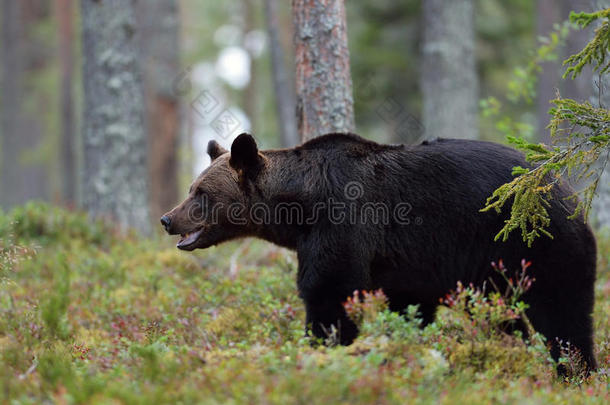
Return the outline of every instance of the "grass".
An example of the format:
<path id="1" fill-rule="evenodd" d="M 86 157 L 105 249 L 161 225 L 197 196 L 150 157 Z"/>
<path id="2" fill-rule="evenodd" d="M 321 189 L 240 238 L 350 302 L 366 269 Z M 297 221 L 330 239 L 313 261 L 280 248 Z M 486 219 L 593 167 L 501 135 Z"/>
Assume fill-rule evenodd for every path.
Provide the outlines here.
<path id="1" fill-rule="evenodd" d="M 414 307 L 403 317 L 386 310 L 382 295 L 370 295 L 368 299 L 349 303 L 362 328 L 361 336 L 351 347 L 312 347 L 303 332 L 304 312 L 295 287 L 295 255 L 260 241 L 246 240 L 195 253 L 178 252 L 167 238 L 145 240 L 122 233 L 102 223 L 88 221 L 84 215 L 41 204 L 28 204 L 0 217 L 0 397 L 3 403 L 207 403 L 211 404 L 252 403 L 353 403 L 532 403 L 606 404 L 609 400 L 610 340 L 610 237 L 598 236 L 600 255 L 595 307 L 596 347 L 600 370 L 587 379 L 575 370 L 568 379 L 558 379 L 543 342 L 538 336 L 528 345 L 489 324 L 490 313 L 502 320 L 503 303 L 477 296 L 475 291 L 457 292 L 451 299 L 477 299 L 479 318 L 468 318 L 460 304 L 441 310 L 437 321 L 421 330 Z M 572 360 L 568 355 L 563 361 L 569 365 Z"/>

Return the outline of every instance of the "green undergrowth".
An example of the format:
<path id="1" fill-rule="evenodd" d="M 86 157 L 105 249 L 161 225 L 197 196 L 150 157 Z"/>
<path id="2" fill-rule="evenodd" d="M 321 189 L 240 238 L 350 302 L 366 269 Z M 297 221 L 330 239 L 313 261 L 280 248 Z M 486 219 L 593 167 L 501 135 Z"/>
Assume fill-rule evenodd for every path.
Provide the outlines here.
<path id="1" fill-rule="evenodd" d="M 422 329 L 414 306 L 404 316 L 388 311 L 383 294 L 374 292 L 347 302 L 349 314 L 361 325 L 361 336 L 350 347 L 330 346 L 314 346 L 304 334 L 304 309 L 295 289 L 296 261 L 294 254 L 258 240 L 244 240 L 193 253 L 177 251 L 169 237 L 140 239 L 101 222 L 92 222 L 84 215 L 41 204 L 29 204 L 0 215 L 0 398 L 2 403 L 197 403 L 224 404 L 239 403 L 302 404 L 319 403 L 371 404 L 376 403 L 532 403 L 606 404 L 609 398 L 610 336 L 610 235 L 598 235 L 600 257 L 595 307 L 596 347 L 600 370 L 587 379 L 574 365 L 568 378 L 557 379 L 543 340 L 536 334 L 527 344 L 517 336 L 504 334 L 502 326 L 520 313 L 521 303 L 496 295 L 487 297 L 471 287 L 462 286 L 447 297 L 436 321 Z M 573 360 L 567 352 L 563 361 L 569 367 Z"/>

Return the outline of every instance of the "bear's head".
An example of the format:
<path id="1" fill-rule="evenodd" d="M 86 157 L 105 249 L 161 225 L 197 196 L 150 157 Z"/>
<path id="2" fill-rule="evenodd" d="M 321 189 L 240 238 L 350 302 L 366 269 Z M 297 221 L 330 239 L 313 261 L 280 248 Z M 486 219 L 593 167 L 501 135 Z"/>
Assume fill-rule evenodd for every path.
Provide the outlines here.
<path id="1" fill-rule="evenodd" d="M 209 142 L 207 152 L 212 160 L 210 166 L 199 175 L 191 185 L 186 200 L 161 217 L 161 223 L 170 235 L 182 235 L 176 246 L 183 250 L 191 250 L 208 247 L 231 239 L 251 235 L 252 227 L 247 215 L 252 182 L 265 164 L 265 158 L 260 154 L 255 140 L 251 135 L 243 133 L 234 140 L 230 153 L 213 140 Z"/>

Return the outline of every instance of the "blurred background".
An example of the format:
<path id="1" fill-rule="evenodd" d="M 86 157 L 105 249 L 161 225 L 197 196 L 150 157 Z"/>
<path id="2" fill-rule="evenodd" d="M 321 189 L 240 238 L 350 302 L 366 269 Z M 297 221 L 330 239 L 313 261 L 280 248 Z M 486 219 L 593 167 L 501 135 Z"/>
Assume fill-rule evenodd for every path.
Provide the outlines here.
<path id="1" fill-rule="evenodd" d="M 284 113 L 295 109 L 295 58 L 292 2 L 281 0 L 230 0 L 218 1 L 170 0 L 132 1 L 132 11 L 116 10 L 111 17 L 92 9 L 93 0 L 2 0 L 1 47 L 0 204 L 5 210 L 35 198 L 70 207 L 94 207 L 93 212 L 121 212 L 113 207 L 95 206 L 99 196 L 89 193 L 90 186 L 115 195 L 110 203 L 135 208 L 147 204 L 143 212 L 151 224 L 185 195 L 190 182 L 209 162 L 204 149 L 211 138 L 227 147 L 240 132 L 252 132 L 262 148 L 292 146 L 300 141 L 293 115 Z M 549 100 L 557 95 L 584 101 L 596 96 L 593 73 L 587 71 L 576 80 L 562 79 L 561 61 L 585 46 L 593 32 L 574 30 L 566 21 L 571 10 L 588 11 L 608 3 L 583 0 L 461 0 L 452 2 L 456 12 L 443 12 L 443 1 L 434 0 L 350 0 L 345 5 L 356 132 L 366 138 L 388 143 L 412 143 L 445 134 L 432 128 L 440 121 L 431 113 L 441 102 L 452 103 L 451 93 L 438 92 L 433 84 L 448 79 L 437 76 L 425 53 L 440 43 L 433 27 L 446 26 L 460 48 L 446 73 L 461 93 L 457 102 L 475 106 L 467 134 L 457 126 L 451 135 L 504 142 L 505 135 L 514 133 L 548 143 Z M 122 114 L 133 122 L 104 130 L 104 136 L 97 135 L 101 118 Z M 113 53 L 112 30 L 123 30 L 132 44 Z M 110 171 L 87 185 L 105 161 L 126 171 Z M 149 232 L 150 226 L 136 223 L 127 216 L 123 222 Z M 112 136 L 128 140 L 112 149 Z M 97 96 L 101 80 L 110 91 Z M 91 72 L 96 65 L 108 78 Z"/>

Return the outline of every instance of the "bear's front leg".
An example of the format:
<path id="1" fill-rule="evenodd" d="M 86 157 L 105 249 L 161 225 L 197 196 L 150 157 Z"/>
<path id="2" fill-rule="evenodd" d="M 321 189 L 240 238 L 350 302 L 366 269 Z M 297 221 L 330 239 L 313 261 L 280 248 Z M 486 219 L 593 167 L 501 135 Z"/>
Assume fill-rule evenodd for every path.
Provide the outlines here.
<path id="1" fill-rule="evenodd" d="M 311 331 L 314 337 L 322 339 L 324 341 L 337 342 L 343 345 L 350 345 L 358 335 L 358 329 L 354 322 L 348 317 L 343 306 L 343 302 L 347 297 L 343 299 L 331 299 L 319 297 L 318 298 L 308 299 L 305 300 L 306 315 L 306 328 Z"/>
<path id="2" fill-rule="evenodd" d="M 346 237 L 330 239 L 329 235 L 322 233 L 311 239 L 311 243 L 304 243 L 297 249 L 299 264 L 297 279 L 297 284 L 300 296 L 304 300 L 306 311 L 306 327 L 311 330 L 314 336 L 325 340 L 333 335 L 334 328 L 336 341 L 343 345 L 351 344 L 358 334 L 358 329 L 354 322 L 348 317 L 343 305 L 355 290 L 366 290 L 369 286 L 369 261 L 362 250 L 356 251 L 350 246 L 359 246 L 358 242 Z"/>

